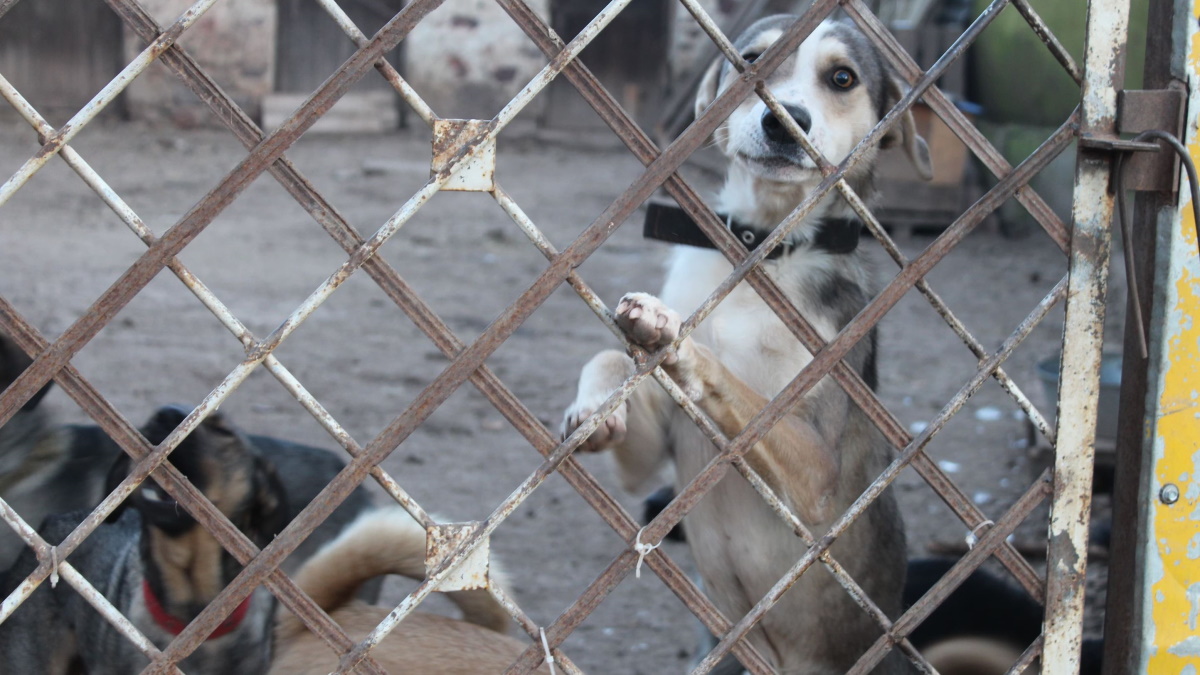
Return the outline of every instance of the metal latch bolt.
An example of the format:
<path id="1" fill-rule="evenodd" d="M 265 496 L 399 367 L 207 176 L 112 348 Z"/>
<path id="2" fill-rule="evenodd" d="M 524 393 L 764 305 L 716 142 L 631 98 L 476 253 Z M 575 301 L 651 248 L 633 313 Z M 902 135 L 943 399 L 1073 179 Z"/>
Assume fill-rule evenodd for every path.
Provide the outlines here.
<path id="1" fill-rule="evenodd" d="M 1179 159 L 1173 152 L 1161 153 L 1162 146 L 1155 142 L 1142 142 L 1126 140 L 1119 137 L 1106 137 L 1086 135 L 1080 138 L 1080 148 L 1104 151 L 1130 153 L 1125 159 L 1123 173 L 1124 188 L 1136 191 L 1177 192 L 1179 185 Z M 1150 130 L 1160 130 L 1179 138 L 1183 132 L 1186 97 L 1183 89 L 1170 88 L 1157 90 L 1121 90 L 1118 94 L 1117 133 L 1122 134 L 1137 134 Z"/>

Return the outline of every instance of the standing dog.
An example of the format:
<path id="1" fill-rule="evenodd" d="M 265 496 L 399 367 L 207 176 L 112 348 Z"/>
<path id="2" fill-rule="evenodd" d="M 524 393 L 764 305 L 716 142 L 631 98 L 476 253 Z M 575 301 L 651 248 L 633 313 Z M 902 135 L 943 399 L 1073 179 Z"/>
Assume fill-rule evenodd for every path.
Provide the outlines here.
<path id="1" fill-rule="evenodd" d="M 893 452 L 874 425 L 831 378 L 825 377 L 745 458 L 816 534 L 822 533 L 887 466 Z M 813 358 L 748 284 L 741 284 L 668 356 L 663 368 L 730 437 L 734 435 Z M 823 156 L 841 162 L 901 96 L 903 89 L 866 37 L 850 24 L 827 19 L 765 82 Z M 727 617 L 737 621 L 767 592 L 808 549 L 743 478 L 731 474 L 720 481 L 685 518 L 686 533 L 707 593 Z M 744 101 L 713 136 L 731 162 L 718 209 L 736 235 L 751 247 L 765 238 L 818 184 L 823 174 L 763 103 L 753 96 Z M 867 258 L 856 246 L 862 223 L 839 196 L 828 196 L 764 262 L 764 268 L 827 341 L 865 306 L 873 290 Z M 807 571 L 747 638 L 781 674 L 842 673 L 881 635 L 877 624 L 861 610 L 823 567 Z M 612 449 L 626 489 L 641 489 L 672 459 L 678 488 L 687 484 L 718 453 L 712 443 L 660 388 L 641 386 L 581 447 L 588 450 Z M 617 322 L 632 342 L 652 352 L 676 341 L 683 314 L 692 313 L 733 268 L 718 251 L 679 246 L 673 254 L 662 294 L 629 293 L 616 306 Z M 832 554 L 885 613 L 899 614 L 905 567 L 905 531 L 892 493 L 886 490 L 832 546 Z M 577 398 L 564 414 L 563 433 L 574 431 L 634 370 L 633 361 L 623 352 L 607 351 L 596 355 L 581 372 Z M 753 62 L 796 18 L 778 15 L 753 24 L 735 43 L 744 58 Z M 882 142 L 902 148 L 923 176 L 930 176 L 928 150 L 906 114 Z M 699 114 L 732 80 L 732 66 L 719 60 L 709 69 L 696 99 Z M 845 358 L 873 387 L 876 380 L 873 334 Z M 858 194 L 870 194 L 874 150 L 845 177 Z M 894 652 L 875 672 L 906 673 L 907 664 Z"/>
<path id="2" fill-rule="evenodd" d="M 240 565 L 162 489 L 149 478 L 70 555 L 69 562 L 160 649 L 164 647 L 240 572 Z M 10 673 L 125 675 L 142 671 L 149 660 L 81 597 L 69 584 L 42 584 L 0 628 L 0 652 Z M 170 454 L 170 460 L 224 515 L 259 547 L 265 546 L 286 525 L 288 513 L 285 491 L 269 462 L 252 452 L 245 439 L 214 412 Z M 257 588 L 180 667 L 187 673 L 206 675 L 265 672 L 268 665 L 275 600 L 265 588 Z M 50 516 L 38 531 L 49 543 L 58 544 L 89 514 L 85 511 Z M 182 421 L 178 410 L 168 408 L 156 415 L 141 432 L 153 443 L 158 444 Z M 27 548 L 10 571 L 5 596 L 38 565 L 36 555 Z M 110 491 L 126 476 L 131 461 L 123 455 L 113 466 L 107 483 Z"/>
<path id="3" fill-rule="evenodd" d="M 418 580 L 425 577 L 426 531 L 400 508 L 387 508 L 365 514 L 343 531 L 342 535 L 304 564 L 295 576 L 296 583 L 355 640 L 361 640 L 386 617 L 390 610 L 352 599 L 361 583 L 383 574 L 401 574 Z M 504 672 L 528 646 L 503 634 L 511 621 L 505 611 L 486 590 L 451 592 L 450 597 L 463 613 L 463 621 L 417 611 L 409 615 L 369 653 L 392 675 L 487 675 Z M 276 630 L 276 653 L 270 675 L 323 675 L 336 669 L 338 658 L 326 644 L 307 630 L 291 612 L 282 612 Z M 489 583 L 503 583 L 493 561 L 489 575 Z M 544 665 L 536 673 L 549 673 Z"/>

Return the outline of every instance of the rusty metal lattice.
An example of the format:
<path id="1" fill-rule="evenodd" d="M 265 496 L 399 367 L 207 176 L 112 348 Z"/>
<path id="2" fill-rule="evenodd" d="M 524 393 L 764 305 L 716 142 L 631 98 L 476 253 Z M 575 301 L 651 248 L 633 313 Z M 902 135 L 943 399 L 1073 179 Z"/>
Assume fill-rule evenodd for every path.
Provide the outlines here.
<path id="1" fill-rule="evenodd" d="M 1106 158 L 1084 155 L 1078 165 L 1074 225 L 1063 224 L 1028 182 L 1079 135 L 1114 136 L 1116 46 L 1129 10 L 1107 0 L 1092 0 L 1086 67 L 1077 65 L 1026 0 L 995 0 L 935 64 L 922 71 L 861 0 L 817 0 L 759 59 L 747 64 L 696 0 L 680 1 L 740 75 L 682 135 L 660 151 L 576 57 L 631 1 L 615 0 L 567 44 L 522 0 L 496 0 L 550 62 L 491 120 L 442 120 L 383 57 L 443 0 L 414 0 L 368 39 L 333 0 L 319 1 L 359 49 L 276 130 L 265 135 L 176 42 L 217 0 L 200 0 L 164 29 L 134 0 L 106 0 L 127 27 L 150 45 L 64 126 L 54 130 L 1 74 L 0 93 L 40 135 L 42 148 L 0 187 L 0 207 L 55 156 L 60 156 L 147 245 L 145 253 L 58 339 L 50 343 L 6 300 L 0 297 L 0 325 L 35 361 L 0 397 L 1 425 L 53 378 L 135 461 L 130 474 L 64 542 L 51 547 L 0 499 L 0 515 L 38 555 L 40 565 L 0 606 L 1 623 L 44 581 L 59 574 L 152 660 L 147 672 L 171 672 L 261 583 L 342 657 L 338 672 L 383 672 L 370 650 L 449 577 L 546 478 L 558 471 L 628 546 L 550 626 L 540 627 L 499 587 L 491 591 L 532 640 L 510 672 L 528 672 L 546 659 L 543 638 L 559 667 L 579 671 L 558 646 L 645 557 L 645 563 L 721 641 L 693 672 L 706 673 L 731 652 L 753 673 L 771 673 L 770 662 L 742 639 L 806 570 L 819 562 L 885 633 L 851 672 L 866 673 L 897 647 L 924 673 L 931 668 L 905 637 L 973 570 L 994 555 L 1030 594 L 1047 599 L 1046 633 L 1021 658 L 1069 668 L 1078 658 L 1082 572 L 1095 408 L 1099 347 L 1096 327 L 1103 317 L 1109 214 Z M 668 352 L 639 353 L 638 371 L 568 438 L 559 441 L 483 362 L 564 282 L 624 341 L 610 311 L 576 270 L 660 186 L 696 221 L 735 269 L 683 325 L 681 341 L 741 282 L 748 283 L 815 357 L 739 434 L 728 438 L 659 367 Z M 379 464 L 466 381 L 470 381 L 543 457 L 542 463 L 484 520 L 449 539 L 423 582 L 363 641 L 355 643 L 277 567 L 369 474 L 426 528 L 440 527 Z M 164 459 L 261 364 L 345 449 L 351 461 L 294 522 L 261 551 Z M 162 443 L 153 447 L 69 362 L 163 267 L 170 269 L 242 344 L 247 356 Z M 167 231 L 158 237 L 69 143 L 137 76 L 158 60 L 204 100 L 250 153 Z M 275 350 L 361 267 L 451 362 L 377 437 L 361 445 L 274 355 Z M 70 566 L 70 554 L 150 474 L 246 567 L 165 649 L 160 651 Z M 559 75 L 568 80 L 645 166 L 644 172 L 562 251 L 556 250 L 485 165 L 498 135 L 534 97 Z M 461 341 L 393 268 L 374 254 L 442 188 L 488 191 L 550 264 L 470 345 Z M 346 252 L 348 258 L 272 333 L 258 338 L 175 257 L 263 172 L 269 172 Z M 372 66 L 444 141 L 428 181 L 369 237 L 361 236 L 283 155 Z M 833 379 L 901 452 L 827 532 L 812 533 L 743 457 L 826 375 Z M 1083 105 L 1034 153 L 1013 168 L 934 84 L 982 31 L 1011 3 L 1083 91 Z M 908 261 L 844 177 L 918 99 L 923 99 L 998 180 L 919 256 Z M 676 170 L 741 101 L 757 94 L 817 162 L 825 178 L 760 247 L 748 253 Z M 834 166 L 820 156 L 763 81 L 839 4 L 912 88 L 845 160 Z M 888 618 L 828 551 L 833 543 L 909 465 L 918 472 L 971 531 L 982 533 L 977 544 L 926 596 L 900 617 Z M 723 617 L 675 562 L 654 545 L 732 468 L 747 480 L 809 549 L 745 617 Z M 995 352 L 988 351 L 930 287 L 924 276 L 991 213 L 1011 197 L 1025 206 L 1059 248 L 1070 255 L 1070 275 L 1059 282 Z M 646 378 L 654 378 L 721 451 L 654 521 L 642 528 L 571 454 Z M 758 263 L 808 215 L 822 197 L 835 190 L 851 204 L 901 271 L 836 337 L 825 342 Z M 914 287 L 926 298 L 978 360 L 976 372 L 921 433 L 911 435 L 843 358 Z M 1059 452 L 1053 480 L 1045 474 L 994 524 L 923 451 L 932 439 L 989 378 L 997 381 Z M 1058 302 L 1066 299 L 1068 329 L 1057 433 L 1002 368 L 1002 363 Z M 1005 538 L 1046 498 L 1053 497 L 1050 558 L 1054 572 L 1044 581 Z"/>

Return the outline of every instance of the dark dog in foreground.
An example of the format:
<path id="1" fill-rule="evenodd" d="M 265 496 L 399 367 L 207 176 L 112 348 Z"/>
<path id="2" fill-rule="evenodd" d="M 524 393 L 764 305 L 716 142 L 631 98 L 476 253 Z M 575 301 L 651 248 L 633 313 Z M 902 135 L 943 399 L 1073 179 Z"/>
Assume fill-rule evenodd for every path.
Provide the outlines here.
<path id="1" fill-rule="evenodd" d="M 1042 631 L 1043 606 L 1022 589 L 983 569 L 977 569 L 936 608 L 907 638 L 937 670 L 940 675 L 1004 675 Z M 940 557 L 915 559 L 908 561 L 903 600 L 905 608 L 915 605 L 953 566 L 958 559 Z M 1101 675 L 1103 639 L 1088 639 L 1083 642 L 1080 675 Z M 674 488 L 667 485 L 648 496 L 643 503 L 643 523 L 649 523 L 675 498 Z M 742 668 L 730 659 L 712 672 L 719 675 L 740 675 Z M 716 640 L 705 631 L 702 636 L 699 652 L 701 656 L 715 646 Z M 1092 539 L 1107 548 L 1107 527 L 1093 528 Z M 668 537 L 679 541 L 686 540 L 683 531 L 676 527 Z"/>
<path id="2" fill-rule="evenodd" d="M 1022 589 L 983 569 L 977 569 L 909 635 L 909 640 L 941 675 L 1003 675 L 1042 632 L 1043 606 Z M 950 557 L 910 560 L 904 598 L 906 607 L 914 604 L 958 562 Z M 1102 640 L 1084 640 L 1080 675 L 1100 675 L 1103 646 Z"/>
<path id="3" fill-rule="evenodd" d="M 90 425 L 56 425 L 40 403 L 50 384 L 0 428 L 0 496 L 35 528 L 50 514 L 94 508 L 108 493 L 105 483 L 110 468 L 126 454 L 98 427 Z M 327 450 L 267 436 L 235 432 L 251 450 L 272 464 L 287 494 L 287 523 L 297 515 L 346 464 Z M 373 506 L 368 492 L 359 486 L 301 546 L 282 565 L 289 573 L 337 534 L 358 515 Z M 0 332 L 0 392 L 7 387 L 31 363 L 29 357 Z M 9 527 L 0 525 L 0 575 L 24 548 L 24 544 Z M 161 416 L 181 421 L 190 410 L 175 408 L 159 410 Z"/>
<path id="4" fill-rule="evenodd" d="M 97 529 L 70 558 L 70 562 L 160 647 L 220 590 L 237 569 L 233 559 L 149 478 L 104 525 Z M 170 461 L 261 547 L 304 508 L 345 465 L 331 452 L 270 437 L 244 435 L 218 413 L 203 421 L 170 456 Z M 50 544 L 59 543 L 125 477 L 130 458 L 96 426 L 55 426 L 39 404 L 48 385 L 0 429 L 0 495 L 32 525 L 44 522 L 39 531 Z M 45 583 L 0 626 L 1 673 L 57 673 L 84 664 L 81 645 L 85 639 L 97 661 L 84 673 L 138 673 L 147 660 L 64 583 L 53 590 Z M 264 672 L 270 633 L 274 601 L 260 588 L 218 633 L 184 665 L 185 672 L 240 673 Z M 374 507 L 367 491 L 360 486 L 281 565 L 289 574 L 361 513 Z M 7 526 L 0 526 L 0 557 L 6 562 L 21 556 L 0 578 L 0 597 L 6 597 L 37 565 L 36 557 Z M 7 387 L 31 362 L 11 340 L 0 333 L 0 391 Z M 185 419 L 190 410 L 178 407 L 162 408 L 141 431 L 152 445 L 160 442 Z M 220 665 L 231 653 L 244 660 L 234 670 Z M 362 593 L 368 600 L 377 596 L 379 584 L 375 581 Z"/>
<path id="5" fill-rule="evenodd" d="M 160 649 L 166 646 L 241 570 L 235 559 L 158 485 L 148 478 L 69 558 L 69 562 Z M 140 672 L 150 661 L 66 583 L 42 584 L 0 628 L 0 652 L 13 673 L 121 675 Z M 226 516 L 259 547 L 265 546 L 288 522 L 287 494 L 269 462 L 258 456 L 218 413 L 212 414 L 173 451 L 169 460 Z M 263 672 L 268 667 L 275 600 L 264 587 L 256 589 L 180 667 L 186 672 L 214 675 Z M 48 517 L 38 533 L 52 544 L 60 543 L 88 514 L 85 510 Z M 151 443 L 160 443 L 181 421 L 175 409 L 164 409 L 141 430 Z M 8 586 L 15 586 L 38 566 L 35 553 L 27 548 L 9 571 Z M 114 464 L 105 487 L 114 489 L 126 474 L 131 460 L 123 457 Z"/>
<path id="6" fill-rule="evenodd" d="M 79 456 L 88 456 L 98 443 L 81 439 L 77 447 L 73 442 L 75 433 L 68 427 L 54 430 L 46 412 L 39 405 L 50 388 L 49 383 L 18 410 L 7 424 L 0 426 L 0 496 L 35 528 L 51 511 L 40 507 L 62 501 L 70 511 L 86 505 L 75 500 L 76 491 L 69 477 L 79 468 Z M 31 359 L 4 334 L 0 332 L 0 391 L 4 390 L 31 364 Z M 6 569 L 20 552 L 23 545 L 15 533 L 7 526 L 0 526 L 0 570 Z M 99 484 L 116 456 L 112 454 L 99 469 Z"/>

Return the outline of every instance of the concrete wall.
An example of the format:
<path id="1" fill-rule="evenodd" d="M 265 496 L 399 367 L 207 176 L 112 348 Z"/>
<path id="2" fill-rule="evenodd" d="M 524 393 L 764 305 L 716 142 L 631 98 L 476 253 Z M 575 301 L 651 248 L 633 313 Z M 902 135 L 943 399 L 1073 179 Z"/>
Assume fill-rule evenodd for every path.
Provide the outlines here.
<path id="1" fill-rule="evenodd" d="M 405 54 L 402 73 L 439 116 L 450 118 L 492 118 L 548 61 L 494 0 L 447 0 L 440 8 L 426 17 L 400 45 Z M 215 81 L 253 116 L 260 116 L 263 100 L 274 91 L 277 15 L 275 0 L 225 0 L 212 8 L 179 41 Z M 128 87 L 126 103 L 132 118 L 187 127 L 217 124 L 203 104 L 163 67 L 156 64 Z M 687 71 L 704 52 L 708 39 L 685 10 L 675 8 L 673 35 L 662 37 L 671 43 L 669 66 L 671 79 Z M 190 0 L 144 0 L 144 5 L 162 25 L 169 25 L 188 5 Z M 719 25 L 726 23 L 746 0 L 700 0 Z M 538 120 L 548 98 L 542 95 L 529 106 L 523 119 Z M 145 46 L 126 31 L 124 51 L 130 60 Z M 549 22 L 550 0 L 529 0 L 530 7 Z"/>
<path id="2" fill-rule="evenodd" d="M 263 98 L 273 90 L 276 22 L 275 0 L 224 0 L 215 5 L 182 36 L 179 43 L 223 89 L 252 116 L 258 116 Z M 157 122 L 167 122 L 183 128 L 218 125 L 208 108 L 165 67 L 156 62 L 126 88 L 127 109 L 131 118 Z M 162 26 L 169 26 L 191 4 L 191 0 L 143 0 L 141 4 Z M 146 45 L 127 30 L 124 41 L 127 60 L 132 60 Z"/>
<path id="3" fill-rule="evenodd" d="M 669 60 L 670 76 L 674 79 L 687 72 L 702 56 L 716 54 L 709 49 L 712 41 L 695 20 L 681 5 L 676 4 Z M 733 15 L 747 0 L 700 0 L 700 4 L 719 26 L 726 27 Z M 731 40 L 737 36 L 729 35 Z"/>
<path id="4" fill-rule="evenodd" d="M 547 59 L 524 33 L 493 0 L 447 0 L 444 4 L 421 21 L 403 45 L 405 49 L 405 77 L 440 117 L 447 118 L 491 118 L 546 65 Z M 548 21 L 549 0 L 529 0 L 530 7 Z M 543 103 L 542 96 L 532 104 L 535 115 Z"/>

